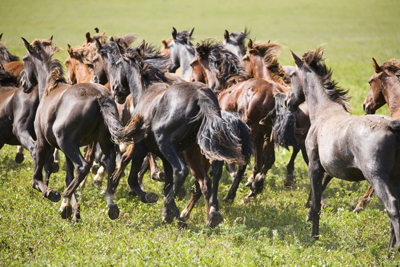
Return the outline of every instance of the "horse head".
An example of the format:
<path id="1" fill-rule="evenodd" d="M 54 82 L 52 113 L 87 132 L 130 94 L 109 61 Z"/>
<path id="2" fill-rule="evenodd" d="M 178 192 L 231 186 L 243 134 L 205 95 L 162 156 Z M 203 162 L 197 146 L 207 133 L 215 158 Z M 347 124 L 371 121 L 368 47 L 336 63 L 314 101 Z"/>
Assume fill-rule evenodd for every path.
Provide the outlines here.
<path id="1" fill-rule="evenodd" d="M 226 49 L 227 49 L 233 53 L 240 59 L 246 54 L 246 48 L 244 44 L 244 40 L 249 37 L 250 31 L 248 31 L 246 27 L 245 29 L 246 30 L 239 33 L 237 32 L 232 32 L 231 34 L 226 30 L 225 30 L 223 43 Z"/>
<path id="2" fill-rule="evenodd" d="M 182 75 L 185 80 L 189 79 L 191 70 L 190 65 L 194 57 L 195 51 L 191 41 L 194 28 L 190 31 L 191 32 L 187 31 L 177 32 L 175 28 L 173 28 L 172 33 L 172 39 L 168 46 L 169 53 L 172 64 L 169 69 L 169 72 L 175 72 L 180 66 L 182 69 Z"/>

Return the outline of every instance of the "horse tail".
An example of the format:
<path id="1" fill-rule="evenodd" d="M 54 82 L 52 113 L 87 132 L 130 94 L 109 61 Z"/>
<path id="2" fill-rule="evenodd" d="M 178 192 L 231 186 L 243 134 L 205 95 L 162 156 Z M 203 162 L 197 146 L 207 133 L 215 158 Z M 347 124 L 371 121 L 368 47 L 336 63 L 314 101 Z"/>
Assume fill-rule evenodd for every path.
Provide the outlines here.
<path id="1" fill-rule="evenodd" d="M 249 129 L 247 125 L 239 118 L 237 114 L 230 112 L 221 110 L 221 115 L 223 120 L 226 124 L 237 137 L 239 137 L 241 146 L 241 153 L 244 158 L 244 159 L 247 164 L 250 160 L 250 158 L 253 154 L 253 148 L 249 132 Z"/>
<path id="2" fill-rule="evenodd" d="M 299 148 L 301 148 L 297 141 L 295 136 L 296 116 L 295 112 L 291 112 L 287 107 L 285 99 L 287 95 L 282 93 L 275 96 L 275 107 L 265 118 L 260 121 L 260 124 L 264 124 L 268 118 L 272 117 L 273 126 L 271 135 L 271 139 L 278 145 L 288 149 L 289 146 L 293 146 Z"/>
<path id="3" fill-rule="evenodd" d="M 140 115 L 136 115 L 136 117 L 132 118 L 128 124 L 124 127 L 119 119 L 118 113 L 115 102 L 112 98 L 102 96 L 97 99 L 101 110 L 104 121 L 108 128 L 111 135 L 112 140 L 116 142 L 129 142 L 133 141 L 134 143 L 139 142 L 143 139 L 144 131 L 142 127 L 144 123 L 143 117 Z"/>
<path id="4" fill-rule="evenodd" d="M 242 144 L 240 143 L 240 139 L 227 123 L 221 118 L 221 111 L 215 96 L 211 91 L 208 95 L 206 90 L 201 90 L 202 93 L 198 103 L 200 110 L 195 120 L 202 119 L 198 134 L 197 135 L 197 141 L 202 152 L 209 160 L 213 161 L 217 160 L 221 161 L 225 161 L 229 163 L 236 163 L 242 165 L 246 164 L 246 157 L 242 153 Z"/>

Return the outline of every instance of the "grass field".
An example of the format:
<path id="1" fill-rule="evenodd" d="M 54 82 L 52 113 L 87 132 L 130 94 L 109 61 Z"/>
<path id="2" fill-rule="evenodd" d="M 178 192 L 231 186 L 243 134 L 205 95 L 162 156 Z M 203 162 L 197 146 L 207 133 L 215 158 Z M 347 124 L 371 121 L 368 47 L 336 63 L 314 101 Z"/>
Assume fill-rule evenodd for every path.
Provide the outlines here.
<path id="1" fill-rule="evenodd" d="M 351 211 L 368 186 L 366 182 L 352 183 L 334 180 L 324 194 L 327 204 L 321 215 L 320 241 L 311 239 L 311 223 L 304 222 L 307 210 L 304 206 L 309 190 L 307 168 L 299 155 L 296 164 L 297 185 L 289 189 L 284 188 L 285 167 L 291 154 L 283 149 L 276 150 L 276 163 L 268 173 L 264 192 L 254 201 L 245 206 L 241 201 L 248 191 L 242 183 L 236 201 L 231 205 L 222 203 L 223 223 L 215 229 L 205 228 L 204 201 L 200 202 L 192 214 L 186 230 L 178 230 L 175 224 L 165 225 L 161 224 L 162 196 L 156 204 L 144 204 L 129 196 L 126 178 L 122 180 L 117 195 L 117 202 L 121 210 L 120 219 L 112 221 L 107 218 L 105 199 L 91 183 L 93 175 L 89 176 L 89 183 L 85 191 L 78 190 L 82 219 L 80 223 L 62 220 L 58 213 L 60 203 L 53 203 L 43 198 L 31 186 L 33 164 L 31 156 L 25 151 L 25 161 L 19 165 L 14 162 L 15 147 L 5 146 L 0 151 L 0 265 L 71 266 L 93 265 L 138 266 L 295 266 L 340 266 L 345 265 L 394 266 L 400 264 L 400 253 L 386 250 L 390 235 L 388 218 L 385 210 L 376 197 L 364 212 L 355 215 Z M 111 37 L 133 32 L 148 42 L 161 44 L 161 38 L 169 38 L 173 26 L 179 31 L 194 28 L 195 42 L 208 37 L 222 39 L 224 30 L 240 31 L 247 27 L 251 29 L 251 38 L 261 41 L 274 40 L 288 48 L 280 52 L 281 64 L 292 64 L 288 49 L 300 55 L 308 49 L 313 49 L 325 42 L 325 55 L 327 64 L 334 69 L 334 78 L 343 87 L 350 89 L 352 114 L 363 115 L 361 105 L 368 91 L 368 79 L 373 73 L 371 57 L 382 63 L 391 58 L 400 58 L 400 2 L 382 0 L 330 1 L 326 0 L 276 1 L 189 1 L 166 0 L 152 1 L 47 1 L 21 1 L 1 0 L 0 29 L 10 51 L 21 57 L 26 53 L 20 36 L 28 40 L 48 38 L 54 34 L 54 42 L 65 50 L 56 55 L 63 61 L 67 56 L 66 45 L 82 45 L 86 31 L 92 31 L 97 27 Z M 65 160 L 61 158 L 62 170 L 51 177 L 50 185 L 61 193 L 65 188 Z M 161 195 L 162 185 L 152 181 L 146 176 L 144 181 L 146 188 Z M 225 196 L 230 186 L 228 174 L 224 172 L 219 196 Z M 181 210 L 185 205 L 188 198 L 177 202 Z M 188 189 L 192 183 L 189 176 L 185 185 Z M 388 108 L 383 108 L 380 113 L 388 115 Z"/>

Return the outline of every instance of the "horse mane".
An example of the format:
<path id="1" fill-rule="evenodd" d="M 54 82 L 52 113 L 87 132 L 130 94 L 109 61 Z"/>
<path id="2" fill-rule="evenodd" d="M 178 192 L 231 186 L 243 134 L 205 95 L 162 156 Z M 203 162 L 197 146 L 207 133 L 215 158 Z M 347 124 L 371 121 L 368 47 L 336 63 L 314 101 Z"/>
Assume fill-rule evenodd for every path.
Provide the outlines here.
<path id="1" fill-rule="evenodd" d="M 397 77 L 399 77 L 400 76 L 400 60 L 394 58 L 385 62 L 381 67 L 382 69 L 387 71 L 391 73 Z M 400 80 L 399 78 L 398 79 Z"/>
<path id="2" fill-rule="evenodd" d="M 349 91 L 348 89 L 344 89 L 338 86 L 338 83 L 332 79 L 333 70 L 327 67 L 324 61 L 323 54 L 323 45 L 319 45 L 315 51 L 309 50 L 305 52 L 302 56 L 302 61 L 312 68 L 315 73 L 320 77 L 321 77 L 323 86 L 327 94 L 331 100 L 340 104 L 341 104 L 346 111 L 349 111 L 350 107 L 348 103 L 350 97 L 346 96 Z"/>
<path id="3" fill-rule="evenodd" d="M 243 65 L 237 56 L 225 48 L 221 42 L 217 42 L 213 39 L 205 39 L 202 43 L 196 46 L 196 52 L 198 58 L 208 60 L 211 68 L 216 72 L 216 77 L 219 83 L 220 83 L 218 87 L 213 90 L 217 91 L 217 92 L 229 87 L 239 82 L 247 80 L 251 78 L 244 74 L 244 67 Z"/>
<path id="4" fill-rule="evenodd" d="M 170 83 L 170 80 L 166 77 L 164 73 L 168 70 L 170 63 L 171 65 L 169 56 L 162 56 L 159 49 L 155 45 L 146 43 L 134 48 L 130 47 L 125 50 L 124 56 L 132 66 L 136 67 L 141 75 L 141 83 L 143 84 L 143 88 L 147 88 L 154 83 L 160 82 L 163 83 Z"/>
<path id="5" fill-rule="evenodd" d="M 284 70 L 282 66 L 278 61 L 278 57 L 280 52 L 284 47 L 282 45 L 273 42 L 263 43 L 257 41 L 253 43 L 252 49 L 258 51 L 263 58 L 266 66 L 271 73 L 272 80 L 280 84 L 285 86 L 290 85 L 290 80 Z"/>
<path id="6" fill-rule="evenodd" d="M 60 84 L 67 83 L 65 78 L 63 76 L 62 72 L 62 68 L 55 68 L 53 69 L 52 70 L 51 75 L 48 76 L 47 81 L 47 85 L 45 91 L 45 95 L 47 95 L 52 91 L 57 88 Z"/>
<path id="7" fill-rule="evenodd" d="M 192 46 L 194 45 L 189 41 L 191 41 L 194 39 L 190 36 L 190 32 L 188 31 L 180 31 L 182 32 L 177 32 L 176 39 L 176 40 L 184 43 L 189 44 Z"/>
<path id="8" fill-rule="evenodd" d="M 0 62 L 4 63 L 8 63 L 14 61 L 19 61 L 19 57 L 11 54 L 7 49 L 4 42 L 0 42 Z"/>
<path id="9" fill-rule="evenodd" d="M 17 87 L 18 85 L 18 77 L 17 77 L 11 73 L 5 71 L 1 63 L 0 64 L 0 86 L 10 86 Z"/>

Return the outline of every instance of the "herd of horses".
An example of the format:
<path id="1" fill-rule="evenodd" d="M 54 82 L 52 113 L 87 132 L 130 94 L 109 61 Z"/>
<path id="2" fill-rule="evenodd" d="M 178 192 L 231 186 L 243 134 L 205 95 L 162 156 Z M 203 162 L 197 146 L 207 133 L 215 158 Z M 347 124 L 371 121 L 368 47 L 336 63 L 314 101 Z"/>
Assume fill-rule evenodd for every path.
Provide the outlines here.
<path id="1" fill-rule="evenodd" d="M 291 51 L 295 66 L 281 66 L 277 59 L 282 46 L 273 42 L 252 42 L 247 31 L 230 33 L 225 31 L 223 41 L 206 39 L 194 46 L 191 41 L 194 30 L 178 32 L 174 27 L 170 38 L 162 41 L 161 49 L 144 41 L 137 46 L 130 46 L 137 39 L 134 35 L 106 38 L 105 33 L 86 34 L 84 43 L 80 46 L 67 48 L 69 56 L 65 62 L 67 74 L 65 79 L 62 64 L 52 56 L 60 50 L 51 39 L 29 41 L 22 39 L 27 52 L 23 57 L 23 62 L 9 52 L 0 38 L 0 148 L 7 144 L 19 146 L 15 160 L 19 163 L 23 161 L 22 147 L 27 149 L 33 157 L 34 169 L 32 186 L 53 202 L 62 201 L 60 212 L 62 217 L 79 221 L 81 217 L 75 190 L 83 184 L 95 160 L 99 161 L 107 176 L 107 184 L 104 190 L 109 218 L 116 219 L 119 215 L 118 205 L 114 202 L 116 189 L 127 166 L 131 163 L 128 179 L 129 190 L 144 203 L 156 202 L 158 198 L 157 194 L 145 190 L 142 181 L 143 174 L 150 165 L 152 179 L 164 182 L 164 207 L 161 217 L 166 224 L 176 220 L 179 227 L 186 227 L 186 221 L 199 198 L 204 195 L 207 216 L 206 225 L 214 228 L 224 220 L 219 210 L 218 187 L 224 164 L 232 177 L 232 185 L 224 200 L 233 200 L 253 154 L 254 163 L 246 184 L 250 189 L 247 200 L 262 192 L 266 175 L 275 161 L 275 146 L 293 147 L 293 153 L 287 168 L 286 187 L 294 183 L 294 160 L 300 150 L 308 167 L 311 186 L 310 198 L 311 204 L 307 217 L 312 223 L 312 236 L 318 238 L 322 192 L 333 177 L 351 181 L 368 180 L 370 187 L 355 210 L 363 209 L 374 191 L 386 208 L 390 223 L 389 249 L 395 246 L 400 251 L 400 220 L 399 207 L 400 185 L 400 107 L 397 100 L 400 96 L 400 62 L 394 59 L 387 61 L 381 66 L 373 59 L 374 75 L 369 79 L 370 91 L 363 104 L 366 114 L 372 114 L 387 102 L 392 117 L 378 115 L 350 116 L 346 93 L 332 78 L 332 71 L 325 65 L 321 45 L 314 51 L 306 51 L 301 58 Z M 58 170 L 57 154 L 60 149 L 65 154 L 66 166 L 66 188 L 62 195 L 49 187 L 50 174 Z M 175 201 L 190 170 L 196 181 L 186 208 L 180 213 Z M 163 165 L 163 173 L 157 167 L 155 157 L 159 157 Z M 80 150 L 81 146 L 86 146 L 84 156 Z"/>

